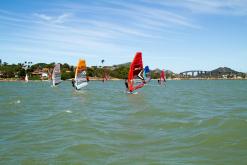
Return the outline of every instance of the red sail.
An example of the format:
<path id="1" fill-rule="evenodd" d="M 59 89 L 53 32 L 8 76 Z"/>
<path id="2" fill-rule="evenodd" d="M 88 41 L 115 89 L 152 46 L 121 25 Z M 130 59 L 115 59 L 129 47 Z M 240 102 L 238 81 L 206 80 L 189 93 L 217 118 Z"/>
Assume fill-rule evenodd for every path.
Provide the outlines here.
<path id="1" fill-rule="evenodd" d="M 160 85 L 164 85 L 165 81 L 166 83 L 166 78 L 165 71 L 163 69 L 160 74 Z"/>
<path id="2" fill-rule="evenodd" d="M 164 70 L 162 70 L 160 76 L 160 80 L 165 80 L 165 74 Z"/>
<path id="3" fill-rule="evenodd" d="M 140 83 L 136 85 L 135 84 L 134 79 L 139 78 L 139 79 L 143 79 L 142 76 L 143 69 L 142 54 L 141 52 L 137 52 L 130 66 L 129 72 L 128 75 L 128 87 L 130 92 L 134 91 L 135 90 L 144 86 L 144 83 Z"/>

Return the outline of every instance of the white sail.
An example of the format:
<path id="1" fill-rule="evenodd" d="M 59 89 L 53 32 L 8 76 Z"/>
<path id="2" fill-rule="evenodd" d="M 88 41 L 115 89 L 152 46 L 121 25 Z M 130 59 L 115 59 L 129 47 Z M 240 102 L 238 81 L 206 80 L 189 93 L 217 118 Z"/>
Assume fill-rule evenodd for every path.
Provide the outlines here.
<path id="1" fill-rule="evenodd" d="M 28 75 L 26 73 L 25 80 L 26 82 L 30 81 L 28 79 Z"/>
<path id="2" fill-rule="evenodd" d="M 61 84 L 61 77 L 60 64 L 56 64 L 53 70 L 52 77 L 52 82 L 53 86 L 55 86 L 59 84 L 60 82 Z"/>
<path id="3" fill-rule="evenodd" d="M 80 73 L 75 79 L 75 86 L 77 90 L 78 88 L 78 90 L 88 85 L 86 77 L 86 71 L 84 71 Z"/>

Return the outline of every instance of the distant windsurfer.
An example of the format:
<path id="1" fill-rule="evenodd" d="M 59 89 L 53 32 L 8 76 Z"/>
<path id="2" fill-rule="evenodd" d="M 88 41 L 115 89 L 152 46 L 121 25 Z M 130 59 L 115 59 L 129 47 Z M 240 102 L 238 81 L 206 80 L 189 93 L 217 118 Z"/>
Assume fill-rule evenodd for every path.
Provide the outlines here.
<path id="1" fill-rule="evenodd" d="M 89 78 L 89 76 L 86 77 L 88 83 L 90 81 Z"/>

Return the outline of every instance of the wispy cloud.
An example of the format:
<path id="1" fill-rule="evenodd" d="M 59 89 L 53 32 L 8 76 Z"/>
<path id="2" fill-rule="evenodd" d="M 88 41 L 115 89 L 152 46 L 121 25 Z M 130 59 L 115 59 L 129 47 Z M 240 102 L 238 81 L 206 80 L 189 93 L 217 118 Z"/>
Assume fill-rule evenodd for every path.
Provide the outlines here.
<path id="1" fill-rule="evenodd" d="M 63 23 L 68 19 L 69 19 L 70 16 L 71 18 L 71 14 L 66 13 L 56 16 L 51 16 L 46 14 L 34 13 L 34 16 L 42 20 L 50 23 L 59 24 Z"/>
<path id="2" fill-rule="evenodd" d="M 199 33 L 205 29 L 200 26 L 200 21 L 197 16 L 199 14 L 218 14 L 241 15 L 247 15 L 247 5 L 245 1 L 241 0 L 228 0 L 224 1 L 218 0 L 206 0 L 202 1 L 192 0 L 186 0 L 182 1 L 178 0 L 145 0 L 129 1 L 101 0 L 99 1 L 91 1 L 84 3 L 77 3 L 74 1 L 64 1 L 60 3 L 47 3 L 46 8 L 35 8 L 27 12 L 20 13 L 15 11 L 0 10 L 0 49 L 11 54 L 30 55 L 37 54 L 44 58 L 54 57 L 56 53 L 61 57 L 78 57 L 78 54 L 84 54 L 86 58 L 95 58 L 105 56 L 112 59 L 112 63 L 119 63 L 122 61 L 130 61 L 133 51 L 142 50 L 154 55 L 152 59 L 176 60 L 182 57 L 160 57 L 159 52 L 163 45 L 168 45 L 172 42 L 175 43 L 175 47 L 180 44 L 186 42 L 193 31 Z M 152 49 L 156 49 L 154 53 Z M 117 55 L 117 58 L 112 58 Z"/>
<path id="3" fill-rule="evenodd" d="M 52 19 L 52 17 L 50 16 L 44 15 L 46 14 L 40 14 L 36 13 L 33 15 L 43 20 L 47 21 L 51 21 Z"/>
<path id="4" fill-rule="evenodd" d="M 31 16 L 25 17 L 20 15 L 17 17 L 13 14 L 4 15 L 4 22 L 18 27 L 23 26 L 21 27 L 27 31 L 23 34 L 23 38 L 29 36 L 30 40 L 44 40 L 52 42 L 57 39 L 57 43 L 64 42 L 74 43 L 76 45 L 79 43 L 94 43 L 91 45 L 85 44 L 93 48 L 96 46 L 103 45 L 102 47 L 108 45 L 113 45 L 110 47 L 119 47 L 124 48 L 124 45 L 116 45 L 116 43 L 125 42 L 128 46 L 128 40 L 137 41 L 141 39 L 141 43 L 147 41 L 154 39 L 162 39 L 162 35 L 158 34 L 161 32 L 171 33 L 176 32 L 171 28 L 178 27 L 195 28 L 196 26 L 190 23 L 188 19 L 184 17 L 174 13 L 151 7 L 143 6 L 140 4 L 127 4 L 112 1 L 110 6 L 100 4 L 100 6 L 76 5 L 76 7 L 68 5 L 69 6 L 64 5 L 63 11 L 59 12 L 63 14 L 55 14 L 51 11 L 46 13 L 38 12 L 33 13 L 33 17 Z M 28 25 L 18 23 L 23 21 L 28 23 Z M 75 12 L 69 14 L 69 10 Z M 103 12 L 106 8 L 108 12 Z M 82 16 L 86 13 L 87 17 Z"/>
<path id="5" fill-rule="evenodd" d="M 7 11 L 0 11 L 0 23 L 3 22 L 2 27 L 8 29 L 10 26 L 13 30 L 12 34 L 1 32 L 3 37 L 0 41 L 11 43 L 4 46 L 4 50 L 8 49 L 15 54 L 28 54 L 31 56 L 38 53 L 42 58 L 54 56 L 56 52 L 62 57 L 72 54 L 77 57 L 75 53 L 85 54 L 85 58 L 93 58 L 102 56 L 106 56 L 112 59 L 116 54 L 120 56 L 117 60 L 129 61 L 128 59 L 132 57 L 132 53 L 143 48 L 150 49 L 146 46 L 158 42 L 163 42 L 179 40 L 187 33 L 185 29 L 197 29 L 201 26 L 195 24 L 191 19 L 177 13 L 161 8 L 153 6 L 148 6 L 140 1 L 136 3 L 135 2 L 115 1 L 99 1 L 82 4 L 72 3 L 53 4 L 45 9 L 39 10 L 33 10 L 33 13 L 18 13 Z M 179 37 L 168 37 L 179 33 Z M 112 60 L 113 63 L 121 63 L 115 62 Z"/>
<path id="6" fill-rule="evenodd" d="M 184 1 L 176 0 L 169 0 L 165 1 L 161 0 L 157 0 L 154 2 L 151 0 L 144 0 L 145 2 L 150 3 L 154 3 L 165 6 L 177 8 L 186 9 L 194 13 L 211 14 L 237 15 L 247 15 L 247 1 L 245 0 L 223 0 L 225 1 L 219 0 L 204 0 L 200 1 L 196 0 L 182 0 Z"/>

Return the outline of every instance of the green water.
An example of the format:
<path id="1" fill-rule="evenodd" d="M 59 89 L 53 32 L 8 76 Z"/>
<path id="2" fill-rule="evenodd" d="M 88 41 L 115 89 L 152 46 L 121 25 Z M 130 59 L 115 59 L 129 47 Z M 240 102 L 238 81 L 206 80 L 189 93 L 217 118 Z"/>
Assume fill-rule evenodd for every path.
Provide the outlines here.
<path id="1" fill-rule="evenodd" d="M 143 87 L 137 95 L 129 95 L 124 93 L 124 81 L 91 82 L 85 91 L 75 92 L 72 88 L 70 82 L 63 82 L 58 88 L 51 88 L 49 82 L 32 82 L 28 83 L 18 82 L 0 82 L 0 164 L 105 164 L 197 164 L 215 164 L 219 165 L 232 164 L 246 164 L 247 160 L 247 81 L 169 81 L 166 87 L 156 86 L 154 81 L 152 85 Z"/>

